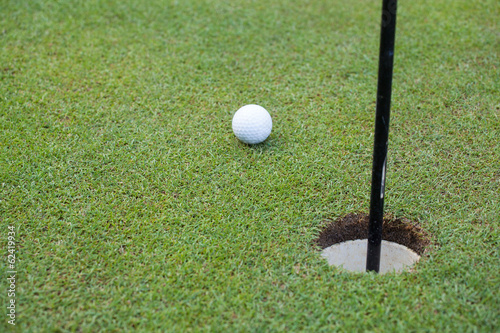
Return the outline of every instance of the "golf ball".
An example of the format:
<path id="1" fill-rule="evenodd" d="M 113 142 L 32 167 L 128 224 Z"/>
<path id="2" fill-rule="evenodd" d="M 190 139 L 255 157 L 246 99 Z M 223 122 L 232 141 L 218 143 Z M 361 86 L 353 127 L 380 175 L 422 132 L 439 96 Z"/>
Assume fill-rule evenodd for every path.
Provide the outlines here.
<path id="1" fill-rule="evenodd" d="M 243 142 L 249 144 L 255 144 L 260 143 L 266 140 L 270 134 L 272 129 L 272 120 L 270 115 L 266 109 L 258 105 L 251 104 L 242 107 L 234 114 L 232 121 L 232 128 L 236 137 Z"/>

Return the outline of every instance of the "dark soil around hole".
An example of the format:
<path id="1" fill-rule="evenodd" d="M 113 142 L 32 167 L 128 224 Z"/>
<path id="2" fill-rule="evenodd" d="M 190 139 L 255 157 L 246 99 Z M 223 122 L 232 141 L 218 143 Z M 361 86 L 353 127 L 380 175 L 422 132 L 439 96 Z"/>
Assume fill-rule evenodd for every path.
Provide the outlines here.
<path id="1" fill-rule="evenodd" d="M 323 249 L 337 243 L 351 240 L 364 239 L 368 239 L 368 230 L 369 216 L 366 214 L 360 214 L 352 213 L 327 224 L 314 242 Z M 407 219 L 403 218 L 395 218 L 391 216 L 384 216 L 382 240 L 394 242 L 405 246 L 420 255 L 424 254 L 425 250 L 431 244 L 430 239 L 426 233 L 422 230 L 418 224 Z"/>

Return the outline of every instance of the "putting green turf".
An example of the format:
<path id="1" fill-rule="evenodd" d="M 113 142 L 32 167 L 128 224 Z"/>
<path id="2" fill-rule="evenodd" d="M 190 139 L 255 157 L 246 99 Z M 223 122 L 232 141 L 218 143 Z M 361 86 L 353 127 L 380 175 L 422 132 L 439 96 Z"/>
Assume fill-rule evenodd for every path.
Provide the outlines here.
<path id="1" fill-rule="evenodd" d="M 326 221 L 353 212 L 368 212 L 376 88 L 380 11 L 380 1 L 205 1 L 5 1 L 0 1 L 0 221 L 2 237 L 2 272 L 7 272 L 7 227 L 16 226 L 16 327 L 9 326 L 6 315 L 0 317 L 0 331 L 39 332 L 65 331 L 276 332 L 386 331 L 489 332 L 499 330 L 500 246 L 500 117 L 499 1 L 399 1 L 386 200 L 386 212 L 417 221 L 434 237 L 434 247 L 413 272 L 399 275 L 350 274 L 328 266 L 311 244 Z M 231 131 L 231 116 L 240 106 L 251 103 L 263 105 L 273 115 L 274 131 L 265 143 L 251 147 L 237 141 Z M 8 283 L 3 278 L 0 303 L 6 314 Z"/>

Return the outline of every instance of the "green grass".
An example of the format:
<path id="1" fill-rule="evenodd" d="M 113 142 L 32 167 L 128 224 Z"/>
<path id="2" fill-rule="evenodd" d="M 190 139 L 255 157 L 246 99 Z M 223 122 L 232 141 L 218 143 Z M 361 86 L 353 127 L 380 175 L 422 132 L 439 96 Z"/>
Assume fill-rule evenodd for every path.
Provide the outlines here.
<path id="1" fill-rule="evenodd" d="M 448 332 L 491 332 L 500 330 L 500 240 L 500 117 L 499 1 L 399 1 L 386 205 L 386 212 L 418 221 L 437 243 L 430 254 L 419 263 L 415 272 L 396 275 L 350 274 L 328 266 L 311 244 L 325 220 L 353 212 L 368 212 L 378 56 L 380 1 L 229 1 L 215 0 L 157 1 L 22 1 L 0 1 L 0 221 L 3 253 L 2 270 L 7 271 L 7 226 L 17 227 L 17 332 L 169 331 L 174 332 L 321 332 L 344 331 L 400 332 L 423 331 Z M 239 107 L 253 102 L 270 110 L 274 124 L 273 132 L 266 142 L 251 148 L 237 141 L 231 132 L 231 116 Z M 4 278 L 0 298 L 4 313 L 8 300 Z M 2 315 L 0 331 L 13 329 Z"/>

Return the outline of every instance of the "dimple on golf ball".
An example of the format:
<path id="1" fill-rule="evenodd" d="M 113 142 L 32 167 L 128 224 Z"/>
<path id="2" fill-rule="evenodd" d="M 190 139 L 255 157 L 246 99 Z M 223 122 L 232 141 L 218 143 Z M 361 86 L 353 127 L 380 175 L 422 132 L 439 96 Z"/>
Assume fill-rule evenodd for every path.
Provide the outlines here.
<path id="1" fill-rule="evenodd" d="M 266 109 L 258 105 L 251 104 L 242 107 L 234 114 L 232 121 L 232 128 L 236 137 L 243 142 L 249 144 L 255 144 L 260 143 L 266 140 L 272 131 L 272 120 L 270 115 Z"/>

